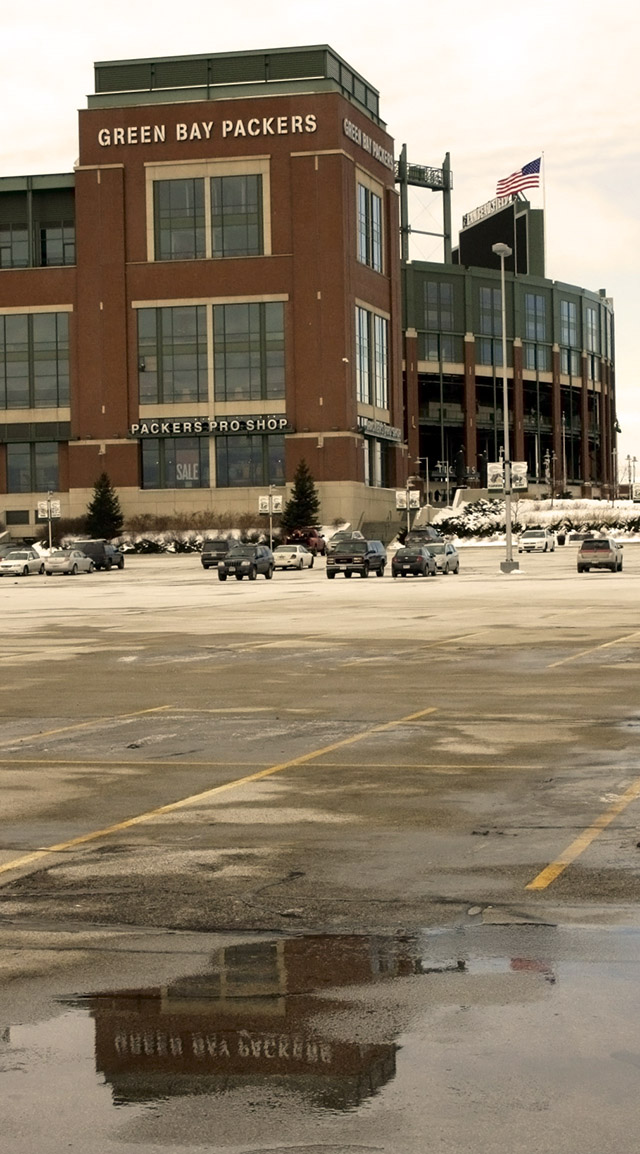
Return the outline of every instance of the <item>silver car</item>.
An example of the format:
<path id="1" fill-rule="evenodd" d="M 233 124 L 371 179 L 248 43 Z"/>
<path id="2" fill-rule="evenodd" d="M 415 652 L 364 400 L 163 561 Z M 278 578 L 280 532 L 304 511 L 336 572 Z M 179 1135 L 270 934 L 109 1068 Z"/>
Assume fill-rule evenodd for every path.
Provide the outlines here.
<path id="1" fill-rule="evenodd" d="M 92 573 L 95 567 L 92 559 L 78 549 L 59 549 L 53 551 L 44 561 L 44 570 L 47 575 L 62 574 L 70 574 L 75 575 L 80 572 Z"/>
<path id="2" fill-rule="evenodd" d="M 24 549 L 22 550 L 13 550 L 0 560 L 0 576 L 25 576 L 35 573 L 40 574 L 44 572 L 44 564 L 43 559 L 34 549 Z"/>
<path id="3" fill-rule="evenodd" d="M 426 543 L 426 547 L 435 559 L 437 571 L 445 575 L 451 573 L 456 575 L 459 573 L 460 565 L 459 555 L 454 545 L 449 542 L 438 542 L 433 540 Z"/>

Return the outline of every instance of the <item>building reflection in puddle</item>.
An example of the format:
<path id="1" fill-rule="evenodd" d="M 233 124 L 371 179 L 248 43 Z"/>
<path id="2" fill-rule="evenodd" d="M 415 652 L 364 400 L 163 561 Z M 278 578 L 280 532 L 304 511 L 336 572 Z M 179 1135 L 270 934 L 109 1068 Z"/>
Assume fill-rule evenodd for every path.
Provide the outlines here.
<path id="1" fill-rule="evenodd" d="M 366 1042 L 341 1036 L 340 1016 L 345 1017 L 345 1033 L 351 1020 L 340 994 L 345 988 L 359 986 L 358 997 L 366 1005 L 367 987 L 411 975 L 468 972 L 468 963 L 456 960 L 431 966 L 422 959 L 418 940 L 410 937 L 311 936 L 231 945 L 213 953 L 209 970 L 160 988 L 126 989 L 96 994 L 81 1000 L 94 1019 L 96 1068 L 110 1086 L 115 1104 L 197 1094 L 217 1095 L 265 1082 L 302 1096 L 313 1108 L 349 1110 L 374 1095 L 396 1075 L 397 1040 L 384 1035 L 382 1025 L 376 1038 L 375 1012 L 370 1020 Z M 330 1015 L 334 1029 L 325 1036 L 317 1023 Z M 546 971 L 545 963 L 531 963 L 534 972 Z M 507 967 L 520 968 L 521 960 L 515 959 Z"/>

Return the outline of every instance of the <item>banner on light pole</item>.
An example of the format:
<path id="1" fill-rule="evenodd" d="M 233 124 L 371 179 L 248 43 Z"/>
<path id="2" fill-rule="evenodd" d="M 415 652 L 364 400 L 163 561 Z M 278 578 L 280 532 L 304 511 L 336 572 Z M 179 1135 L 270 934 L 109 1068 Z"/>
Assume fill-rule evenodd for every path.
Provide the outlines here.
<path id="1" fill-rule="evenodd" d="M 502 462 L 487 462 L 487 489 L 491 491 L 504 491 L 505 486 L 504 467 Z"/>

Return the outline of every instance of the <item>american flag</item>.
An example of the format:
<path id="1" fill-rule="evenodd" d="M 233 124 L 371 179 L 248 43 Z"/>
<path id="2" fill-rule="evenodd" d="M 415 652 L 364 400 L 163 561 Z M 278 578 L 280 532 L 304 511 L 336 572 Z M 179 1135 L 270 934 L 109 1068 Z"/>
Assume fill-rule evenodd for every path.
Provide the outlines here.
<path id="1" fill-rule="evenodd" d="M 540 176 L 541 158 L 537 158 L 506 178 L 498 181 L 496 196 L 500 197 L 512 195 L 526 188 L 535 187 L 539 186 Z"/>

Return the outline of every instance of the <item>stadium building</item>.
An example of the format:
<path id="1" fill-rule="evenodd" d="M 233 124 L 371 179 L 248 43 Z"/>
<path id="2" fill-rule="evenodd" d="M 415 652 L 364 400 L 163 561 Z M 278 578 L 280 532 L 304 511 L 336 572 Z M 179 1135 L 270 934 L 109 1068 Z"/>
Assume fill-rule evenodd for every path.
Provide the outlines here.
<path id="1" fill-rule="evenodd" d="M 94 92 L 79 115 L 78 160 L 69 174 L 0 178 L 0 517 L 16 538 L 36 532 L 38 502 L 55 495 L 63 517 L 83 515 L 99 474 L 107 472 L 126 513 L 258 512 L 258 497 L 292 481 L 298 462 L 306 460 L 318 487 L 325 524 L 341 517 L 357 525 L 396 521 L 396 493 L 416 471 L 447 484 L 481 484 L 483 463 L 500 452 L 500 277 L 488 241 L 508 217 L 518 244 L 507 292 L 514 458 L 528 459 L 532 476 L 540 477 L 546 459 L 566 462 L 567 485 L 604 488 L 613 478 L 614 422 L 612 308 L 606 297 L 545 280 L 540 219 L 519 199 L 463 229 L 456 253 L 445 242 L 445 264 L 410 263 L 400 246 L 402 196 L 393 140 L 386 131 L 377 90 L 326 45 L 265 51 L 96 63 Z"/>

